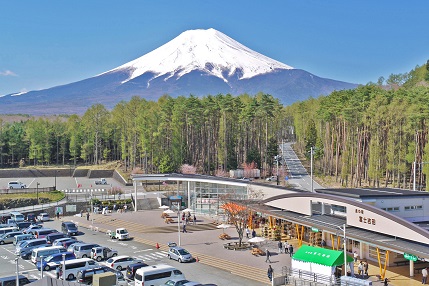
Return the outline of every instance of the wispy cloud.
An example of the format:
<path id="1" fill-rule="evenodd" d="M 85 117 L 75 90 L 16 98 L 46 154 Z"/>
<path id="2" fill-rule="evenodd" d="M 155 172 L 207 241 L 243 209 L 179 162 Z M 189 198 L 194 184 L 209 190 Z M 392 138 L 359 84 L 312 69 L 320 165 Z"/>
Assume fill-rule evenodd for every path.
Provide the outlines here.
<path id="1" fill-rule="evenodd" d="M 13 72 L 9 70 L 4 70 L 6 71 L 0 71 L 0 76 L 16 76 L 18 75 Z"/>

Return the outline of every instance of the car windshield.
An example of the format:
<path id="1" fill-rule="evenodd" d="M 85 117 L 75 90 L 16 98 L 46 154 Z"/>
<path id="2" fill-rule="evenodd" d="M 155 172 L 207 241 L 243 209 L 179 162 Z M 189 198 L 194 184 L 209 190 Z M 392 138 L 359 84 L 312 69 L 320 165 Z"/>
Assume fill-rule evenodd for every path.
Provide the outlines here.
<path id="1" fill-rule="evenodd" d="M 113 259 L 111 258 L 107 260 L 107 263 L 112 263 L 113 261 Z"/>
<path id="2" fill-rule="evenodd" d="M 76 228 L 76 225 L 72 223 L 66 225 L 68 226 L 66 227 L 71 228 Z"/>
<path id="3" fill-rule="evenodd" d="M 129 232 L 125 229 L 122 229 L 118 231 L 120 232 L 118 233 L 123 234 L 127 233 Z"/>
<path id="4" fill-rule="evenodd" d="M 182 255 L 188 255 L 189 253 L 187 250 L 183 249 L 179 249 L 178 252 Z"/>
<path id="5" fill-rule="evenodd" d="M 53 256 L 51 255 L 47 257 L 43 260 L 47 262 L 48 262 L 52 260 Z"/>

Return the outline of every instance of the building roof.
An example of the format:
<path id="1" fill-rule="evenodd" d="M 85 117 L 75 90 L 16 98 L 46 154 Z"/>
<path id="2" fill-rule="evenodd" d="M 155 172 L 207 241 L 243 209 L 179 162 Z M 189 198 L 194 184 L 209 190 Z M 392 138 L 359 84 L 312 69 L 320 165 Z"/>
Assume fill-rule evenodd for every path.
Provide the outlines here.
<path id="1" fill-rule="evenodd" d="M 357 199 L 367 198 L 384 197 L 400 198 L 401 197 L 429 197 L 429 193 L 424 191 L 414 191 L 402 189 L 394 188 L 330 188 L 328 189 L 317 189 L 316 192 L 319 193 L 327 194 L 346 197 Z"/>

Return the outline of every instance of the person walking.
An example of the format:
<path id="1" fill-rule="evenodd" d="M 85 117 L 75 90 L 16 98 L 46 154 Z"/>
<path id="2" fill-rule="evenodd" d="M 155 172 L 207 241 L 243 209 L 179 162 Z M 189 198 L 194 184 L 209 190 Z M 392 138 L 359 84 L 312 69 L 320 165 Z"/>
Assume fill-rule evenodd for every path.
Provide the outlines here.
<path id="1" fill-rule="evenodd" d="M 186 226 L 186 224 L 183 224 L 183 228 L 182 231 L 183 233 L 187 233 Z"/>
<path id="2" fill-rule="evenodd" d="M 283 252 L 283 245 L 281 241 L 281 239 L 278 243 L 278 250 L 279 254 Z"/>
<path id="3" fill-rule="evenodd" d="M 293 246 L 291 243 L 289 247 L 289 253 L 291 258 L 293 255 L 293 250 L 294 252 Z"/>
<path id="4" fill-rule="evenodd" d="M 273 275 L 273 269 L 270 264 L 267 271 L 267 275 L 270 281 L 272 281 Z"/>
<path id="5" fill-rule="evenodd" d="M 285 254 L 289 254 L 289 243 L 287 241 L 284 243 L 285 253 Z"/>
<path id="6" fill-rule="evenodd" d="M 388 286 L 388 278 L 385 278 L 384 281 L 383 286 Z"/>
<path id="7" fill-rule="evenodd" d="M 89 220 L 90 215 L 88 211 L 86 215 L 87 221 L 89 221 Z"/>
<path id="8" fill-rule="evenodd" d="M 250 234 L 250 231 L 248 227 L 247 226 L 245 230 L 246 234 L 246 238 L 249 238 Z"/>
<path id="9" fill-rule="evenodd" d="M 271 255 L 268 249 L 266 249 L 266 258 L 265 262 L 267 262 L 271 263 L 270 258 Z"/>
<path id="10" fill-rule="evenodd" d="M 364 268 L 364 273 L 367 277 L 368 275 L 368 268 L 369 266 L 367 261 L 364 261 L 364 266 L 363 264 Z"/>
<path id="11" fill-rule="evenodd" d="M 55 268 L 56 278 L 57 279 L 61 278 L 60 277 L 60 267 L 62 266 L 58 266 Z"/>
<path id="12" fill-rule="evenodd" d="M 252 233 L 252 238 L 256 237 L 256 232 L 253 228 Z"/>
<path id="13" fill-rule="evenodd" d="M 194 213 L 193 218 L 193 225 L 196 225 L 196 216 Z"/>
<path id="14" fill-rule="evenodd" d="M 358 257 L 359 256 L 357 252 L 358 251 L 354 251 L 353 255 L 354 261 L 354 263 L 357 263 Z"/>
<path id="15" fill-rule="evenodd" d="M 428 269 L 426 266 L 423 270 L 422 268 L 422 284 L 426 284 L 427 280 L 428 273 Z"/>

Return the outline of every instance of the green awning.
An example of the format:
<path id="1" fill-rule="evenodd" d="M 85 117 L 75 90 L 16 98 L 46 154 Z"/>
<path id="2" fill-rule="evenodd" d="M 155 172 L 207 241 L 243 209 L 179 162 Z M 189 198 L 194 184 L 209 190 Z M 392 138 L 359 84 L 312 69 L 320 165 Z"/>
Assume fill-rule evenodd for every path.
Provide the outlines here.
<path id="1" fill-rule="evenodd" d="M 315 247 L 304 245 L 293 255 L 293 259 L 301 261 L 309 262 L 327 266 L 335 266 L 344 264 L 344 251 L 338 251 L 319 247 Z M 352 262 L 353 258 L 347 255 L 347 262 Z"/>

